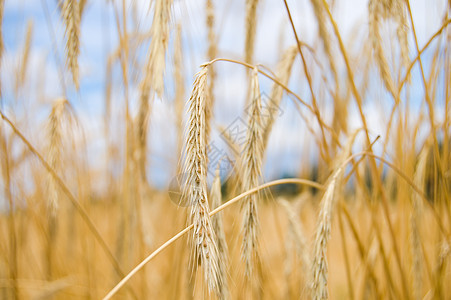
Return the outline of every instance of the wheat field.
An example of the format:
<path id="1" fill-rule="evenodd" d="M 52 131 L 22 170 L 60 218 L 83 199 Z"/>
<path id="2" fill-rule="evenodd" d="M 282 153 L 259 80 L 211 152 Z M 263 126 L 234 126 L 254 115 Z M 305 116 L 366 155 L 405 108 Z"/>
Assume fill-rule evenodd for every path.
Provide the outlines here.
<path id="1" fill-rule="evenodd" d="M 451 299 L 451 42 L 449 1 L 391 0 L 265 0 L 146 0 L 0 0 L 0 164 L 0 299 Z"/>

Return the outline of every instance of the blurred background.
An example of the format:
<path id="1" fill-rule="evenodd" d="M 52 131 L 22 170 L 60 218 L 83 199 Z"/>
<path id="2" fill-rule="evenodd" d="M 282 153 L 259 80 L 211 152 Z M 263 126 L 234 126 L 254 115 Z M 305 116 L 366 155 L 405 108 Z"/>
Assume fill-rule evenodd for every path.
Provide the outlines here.
<path id="1" fill-rule="evenodd" d="M 76 144 L 85 143 L 87 164 L 96 175 L 91 178 L 93 185 L 99 192 L 107 188 L 108 182 L 103 174 L 107 171 L 119 177 L 124 166 L 122 142 L 125 136 L 123 119 L 124 109 L 124 87 L 119 60 L 114 56 L 119 46 L 115 11 L 122 8 L 122 1 L 86 1 L 81 21 L 79 66 L 80 70 L 80 89 L 76 90 L 65 65 L 64 28 L 58 1 L 17 0 L 5 1 L 3 25 L 4 51 L 2 58 L 2 111 L 13 117 L 33 144 L 42 147 L 43 125 L 50 112 L 53 101 L 61 96 L 68 99 L 78 120 L 78 129 L 73 132 Z M 189 98 L 192 82 L 201 64 L 207 61 L 208 40 L 205 19 L 205 4 L 203 0 L 183 1 L 175 0 L 171 11 L 169 47 L 166 56 L 164 94 L 152 100 L 147 141 L 148 145 L 147 180 L 155 187 L 164 189 L 175 176 L 180 157 L 177 151 L 177 121 L 174 112 L 175 91 L 173 78 L 174 42 L 177 25 L 181 28 L 185 101 Z M 364 107 L 372 139 L 380 135 L 384 139 L 388 118 L 387 109 L 394 104 L 386 92 L 368 53 L 368 3 L 364 1 L 332 1 L 333 12 L 340 30 L 356 69 L 356 81 L 367 82 Z M 280 106 L 280 112 L 271 134 L 266 155 L 264 174 L 265 180 L 296 175 L 313 167 L 319 158 L 314 136 L 319 133 L 319 126 L 303 107 L 296 106 L 293 99 L 285 94 Z M 236 122 L 237 117 L 246 120 L 245 101 L 247 94 L 247 70 L 241 66 L 218 62 L 216 67 L 217 80 L 214 91 L 215 101 L 212 143 L 233 160 L 229 145 L 221 138 L 221 132 Z M 258 15 L 254 62 L 271 70 L 275 69 L 284 49 L 296 43 L 283 5 L 278 1 L 262 1 L 258 8 Z M 131 34 L 128 100 L 132 117 L 137 115 L 140 82 L 150 41 L 149 36 L 137 41 L 136 32 L 144 34 L 150 31 L 153 16 L 150 10 L 152 1 L 126 0 L 127 29 Z M 244 60 L 245 26 L 245 1 L 231 0 L 214 2 L 217 57 Z M 324 76 L 332 76 L 327 70 L 327 60 L 321 47 L 315 15 L 309 1 L 288 1 L 300 40 L 313 48 L 319 67 L 313 60 L 311 53 L 306 52 L 307 62 L 311 68 L 315 88 L 325 87 Z M 446 1 L 416 1 L 411 4 L 419 44 L 424 45 L 432 34 L 441 26 L 442 15 L 446 8 Z M 410 117 L 415 120 L 421 107 L 421 100 L 424 96 L 419 68 L 415 65 L 409 87 Z M 301 60 L 297 57 L 289 84 L 290 88 L 308 102 L 310 97 L 308 85 L 303 73 Z M 330 93 L 321 93 L 318 97 L 321 114 L 328 124 L 334 119 L 334 104 Z M 437 81 L 437 123 L 444 119 L 444 81 Z M 361 126 L 357 106 L 350 104 L 347 119 L 350 132 Z M 395 36 L 396 27 L 393 22 L 385 22 L 381 32 L 387 43 Z M 433 44 L 422 56 L 425 69 L 429 70 L 435 48 Z M 261 75 L 261 91 L 269 99 L 272 83 Z M 345 86 L 345 68 L 341 59 L 336 59 L 338 72 Z M 409 34 L 410 56 L 414 58 L 413 38 Z M 419 128 L 420 141 L 424 139 L 428 128 Z M 397 55 L 387 58 L 394 65 L 400 62 Z M 231 170 L 225 167 L 220 176 L 226 178 Z M 333 42 L 332 51 L 339 57 L 338 45 Z M 387 49 L 400 47 L 393 40 L 392 44 L 385 45 Z M 382 150 L 381 143 L 377 143 L 374 150 L 380 154 Z M 26 167 L 22 172 L 23 178 L 30 176 Z M 349 97 L 343 90 L 342 98 Z M 114 161 L 108 153 L 115 155 Z"/>

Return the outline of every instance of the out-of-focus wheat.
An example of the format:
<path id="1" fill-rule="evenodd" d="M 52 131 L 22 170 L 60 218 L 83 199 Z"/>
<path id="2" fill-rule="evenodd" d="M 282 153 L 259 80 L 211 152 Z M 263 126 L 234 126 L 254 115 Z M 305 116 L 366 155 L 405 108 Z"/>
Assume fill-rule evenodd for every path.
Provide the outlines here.
<path id="1" fill-rule="evenodd" d="M 245 62 L 252 63 L 254 53 L 255 43 L 255 39 L 257 28 L 257 11 L 259 0 L 246 0 L 246 20 L 245 25 L 246 29 L 245 48 Z"/>
<path id="2" fill-rule="evenodd" d="M 210 61 L 216 58 L 217 52 L 217 40 L 215 32 L 215 15 L 213 3 L 213 0 L 206 0 L 206 20 L 208 43 L 207 56 Z M 209 77 L 207 98 L 206 117 L 207 122 L 206 123 L 206 138 L 208 143 L 210 136 L 211 127 L 210 126 L 210 120 L 212 119 L 214 107 L 215 99 L 214 90 L 214 86 L 216 78 L 216 74 L 215 70 L 214 65 L 209 65 Z"/>
<path id="3" fill-rule="evenodd" d="M 79 2 L 76 0 L 67 0 L 63 2 L 62 13 L 63 20 L 65 24 L 66 46 L 66 63 L 70 71 L 71 71 L 74 84 L 77 89 L 79 88 L 79 71 L 78 58 L 80 50 L 80 21 Z"/>
<path id="4" fill-rule="evenodd" d="M 25 81 L 27 70 L 30 50 L 33 32 L 33 22 L 30 20 L 27 24 L 27 28 L 23 52 L 19 66 L 18 75 L 17 73 L 15 88 L 15 94 L 17 95 L 18 92 L 20 88 L 21 88 Z"/>
<path id="5" fill-rule="evenodd" d="M 423 255 L 421 247 L 421 235 L 420 237 L 421 220 L 423 208 L 423 202 L 420 196 L 416 193 L 412 192 L 411 208 L 412 207 L 410 218 L 410 235 L 412 258 L 413 292 L 415 299 L 422 299 L 423 275 Z M 428 158 L 430 147 L 430 143 L 426 142 L 419 156 L 417 165 L 414 176 L 414 184 L 423 191 L 426 177 L 427 158 Z"/>
<path id="6" fill-rule="evenodd" d="M 225 235 L 223 222 L 222 217 L 222 213 L 218 213 L 212 217 L 212 225 L 217 239 L 218 253 L 218 264 L 220 276 L 223 280 L 223 284 L 219 287 L 220 296 L 219 294 L 220 299 L 229 299 L 229 292 L 227 282 L 228 249 L 226 240 Z M 215 173 L 215 177 L 211 189 L 211 194 L 212 209 L 219 207 L 222 203 L 222 201 L 220 171 L 219 166 Z"/>
<path id="7" fill-rule="evenodd" d="M 53 169 L 58 172 L 62 166 L 62 159 L 61 154 L 63 142 L 63 129 L 62 129 L 65 112 L 69 103 L 66 98 L 59 98 L 54 103 L 49 118 L 47 130 L 48 140 L 47 160 Z M 52 214 L 55 215 L 57 211 L 58 207 L 59 196 L 57 184 L 55 182 L 53 177 L 49 173 L 48 178 L 48 207 Z"/>
<path id="8" fill-rule="evenodd" d="M 318 28 L 318 32 L 324 47 L 325 52 L 329 62 L 330 68 L 338 87 L 338 82 L 337 73 L 335 65 L 334 58 L 330 41 L 330 36 L 327 27 L 326 19 L 324 16 L 325 12 L 322 0 L 311 0 L 316 19 L 317 19 Z"/>
<path id="9" fill-rule="evenodd" d="M 182 36 L 181 25 L 179 24 L 176 30 L 176 35 L 174 41 L 174 71 L 173 75 L 175 84 L 175 96 L 174 101 L 176 121 L 177 133 L 177 154 L 179 157 L 182 153 L 183 133 L 183 118 L 185 90 L 184 79 L 183 59 Z"/>
<path id="10" fill-rule="evenodd" d="M 380 33 L 380 29 L 382 24 L 382 20 L 391 18 L 394 19 L 397 24 L 397 34 L 399 41 L 402 65 L 406 68 L 409 66 L 410 62 L 408 52 L 407 23 L 406 19 L 405 6 L 402 0 L 384 1 L 374 0 L 370 0 L 368 4 L 369 18 L 369 34 L 371 42 L 373 46 L 374 52 L 382 80 L 387 90 L 389 91 L 396 101 L 398 101 L 396 88 L 389 65 L 387 61 L 386 54 L 383 48 L 383 39 Z"/>
<path id="11" fill-rule="evenodd" d="M 151 40 L 150 47 L 148 51 L 147 61 L 144 70 L 144 74 L 140 84 L 139 110 L 137 118 L 137 155 L 141 177 L 145 181 L 145 169 L 147 161 L 146 157 L 147 137 L 147 132 L 149 117 L 151 113 L 151 103 L 155 92 L 160 99 L 163 95 L 164 83 L 165 58 L 169 37 L 169 25 L 172 0 L 156 0 L 154 4 L 154 13 L 151 31 Z"/>
<path id="12" fill-rule="evenodd" d="M 271 95 L 269 101 L 267 114 L 263 121 L 263 149 L 266 149 L 270 133 L 278 113 L 280 112 L 280 107 L 284 89 L 278 84 L 274 83 L 271 91 Z M 280 82 L 286 86 L 288 85 L 289 77 L 290 79 L 293 64 L 298 52 L 297 46 L 291 46 L 285 50 L 282 57 L 277 66 L 276 76 Z"/>

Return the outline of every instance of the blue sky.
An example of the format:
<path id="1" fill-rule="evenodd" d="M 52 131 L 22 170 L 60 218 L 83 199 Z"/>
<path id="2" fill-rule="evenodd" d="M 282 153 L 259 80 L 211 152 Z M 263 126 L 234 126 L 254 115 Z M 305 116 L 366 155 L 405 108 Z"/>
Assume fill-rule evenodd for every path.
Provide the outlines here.
<path id="1" fill-rule="evenodd" d="M 41 141 L 42 136 L 36 129 L 42 127 L 54 100 L 63 95 L 59 70 L 64 69 L 64 29 L 54 0 L 6 0 L 3 24 L 3 36 L 5 44 L 1 73 L 3 97 L 2 110 L 15 117 L 31 141 L 43 149 Z M 113 6 L 102 0 L 89 0 L 82 20 L 80 64 L 81 85 L 79 93 L 75 92 L 69 72 L 64 71 L 64 81 L 68 91 L 67 95 L 81 122 L 88 140 L 89 165 L 93 168 L 104 168 L 104 155 L 105 141 L 103 137 L 104 92 L 106 59 L 118 44 Z M 285 97 L 282 103 L 283 115 L 275 125 L 268 151 L 265 178 L 273 178 L 286 174 L 296 175 L 305 157 L 316 157 L 313 139 L 289 98 Z M 165 96 L 154 101 L 150 127 L 150 139 L 149 180 L 156 185 L 163 186 L 174 176 L 177 160 L 175 150 L 176 132 L 174 128 L 172 78 L 172 56 L 173 50 L 170 45 L 167 60 Z M 198 66 L 205 62 L 206 40 L 203 0 L 175 0 L 172 12 L 171 30 L 175 28 L 176 24 L 182 24 L 187 98 Z M 282 1 L 267 0 L 261 2 L 258 15 L 255 61 L 274 70 L 281 50 L 295 43 Z M 219 62 L 216 89 L 217 104 L 215 109 L 217 124 L 226 127 L 238 117 L 242 116 L 247 87 L 245 70 L 238 66 Z M 215 1 L 219 56 L 242 59 L 244 46 L 244 21 L 245 17 L 244 0 Z M 347 42 L 355 28 L 364 43 L 367 32 L 367 2 L 358 0 L 342 1 L 336 0 L 334 11 L 341 33 Z M 420 46 L 439 28 L 447 1 L 414 0 L 411 4 Z M 318 48 L 316 23 L 309 0 L 296 1 L 288 1 L 301 40 Z M 384 106 L 391 105 L 382 89 L 379 80 L 372 80 L 370 88 L 372 96 L 365 105 L 373 137 L 385 133 L 380 111 Z M 17 95 L 14 94 L 15 74 L 22 55 L 26 29 L 29 21 L 33 21 L 33 35 L 25 89 Z M 146 31 L 150 28 L 152 17 L 148 12 L 148 1 L 140 0 L 136 1 L 126 0 L 129 17 L 136 16 L 136 23 L 129 26 L 130 31 L 134 25 Z M 115 125 L 113 121 L 111 130 L 117 133 L 113 138 L 117 140 L 122 139 L 123 86 L 117 84 L 113 91 L 113 117 L 121 120 Z M 419 69 L 415 66 L 410 88 L 411 106 L 418 106 L 424 94 L 419 75 Z M 310 99 L 304 80 L 297 81 L 301 76 L 300 60 L 297 60 L 290 86 L 305 99 Z M 133 114 L 136 110 L 137 84 L 133 83 L 130 87 L 130 104 Z M 351 110 L 349 115 L 351 127 L 355 128 L 361 125 L 356 111 Z M 118 64 L 113 68 L 113 81 L 121 83 L 121 74 Z M 261 88 L 264 93 L 270 94 L 270 82 L 262 79 Z M 220 132 L 215 131 L 212 138 L 223 147 L 228 147 L 221 142 Z M 432 54 L 430 50 L 423 55 L 427 70 Z M 325 105 L 322 111 L 326 120 L 330 119 L 331 112 Z M 416 53 L 410 37 L 410 58 Z M 141 63 L 147 47 L 140 49 Z M 120 8 L 122 1 L 111 1 Z M 46 20 L 45 9 L 48 9 L 50 20 Z M 57 45 L 57 52 L 52 51 L 54 41 Z M 135 12 L 132 3 L 137 3 Z M 53 42 L 52 33 L 56 36 Z"/>

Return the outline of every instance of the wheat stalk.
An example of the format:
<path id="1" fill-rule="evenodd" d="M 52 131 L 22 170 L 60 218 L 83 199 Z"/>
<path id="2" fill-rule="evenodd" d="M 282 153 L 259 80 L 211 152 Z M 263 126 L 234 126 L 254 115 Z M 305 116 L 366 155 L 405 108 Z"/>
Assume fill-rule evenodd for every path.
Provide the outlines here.
<path id="1" fill-rule="evenodd" d="M 242 187 L 244 191 L 254 188 L 259 185 L 262 173 L 261 169 L 263 153 L 263 134 L 261 120 L 261 100 L 258 76 L 258 69 L 254 67 L 251 80 L 251 105 L 249 113 L 248 129 L 246 137 L 246 142 L 244 150 L 242 166 L 243 167 L 242 182 Z M 246 273 L 249 277 L 252 273 L 253 265 L 253 257 L 258 258 L 258 214 L 256 202 L 258 198 L 258 194 L 253 194 L 245 198 L 243 205 L 244 216 L 243 231 L 243 236 L 242 253 L 246 268 Z"/>
<path id="2" fill-rule="evenodd" d="M 219 267 L 220 277 L 223 278 L 223 283 L 220 287 L 219 291 L 220 295 L 219 294 L 220 299 L 229 299 L 229 292 L 227 282 L 227 277 L 228 249 L 227 245 L 224 231 L 224 227 L 222 219 L 222 214 L 218 213 L 212 217 L 212 226 L 217 238 L 216 241 L 217 241 L 219 262 L 218 267 Z M 216 209 L 222 204 L 221 185 L 221 181 L 220 177 L 219 166 L 215 173 L 215 177 L 211 189 L 211 193 L 212 209 Z"/>
<path id="3" fill-rule="evenodd" d="M 245 47 L 245 62 L 252 63 L 252 59 L 254 54 L 255 40 L 256 33 L 257 27 L 257 18 L 256 18 L 258 3 L 259 5 L 259 0 L 246 0 L 246 20 L 245 24 L 246 28 Z"/>
<path id="4" fill-rule="evenodd" d="M 207 56 L 210 61 L 216 58 L 217 52 L 217 41 L 215 31 L 215 18 L 213 2 L 212 0 L 206 0 L 206 21 L 208 41 L 208 45 Z M 209 79 L 207 99 L 206 121 L 206 137 L 208 142 L 211 131 L 210 124 L 211 117 L 212 118 L 215 100 L 214 93 L 214 85 L 216 77 L 215 67 L 211 64 L 209 72 Z"/>
<path id="5" fill-rule="evenodd" d="M 178 136 L 177 143 L 177 155 L 181 155 L 182 148 L 183 130 L 183 115 L 184 103 L 185 91 L 183 69 L 183 63 L 182 38 L 181 27 L 179 24 L 177 27 L 175 40 L 174 41 L 174 52 L 173 56 L 174 62 L 174 71 L 173 75 L 175 83 L 175 100 L 174 98 L 175 106 L 176 124 Z"/>
<path id="6" fill-rule="evenodd" d="M 293 241 L 296 248 L 296 252 L 302 263 L 302 270 L 306 277 L 306 282 L 310 282 L 309 275 L 309 271 L 311 267 L 311 260 L 308 249 L 305 235 L 304 234 L 304 230 L 302 224 L 299 219 L 299 216 L 296 215 L 296 211 L 295 206 L 291 204 L 286 199 L 282 198 L 278 202 L 280 203 L 286 214 L 288 218 L 289 224 L 289 230 L 290 236 Z M 301 198 L 300 201 L 305 200 Z"/>
<path id="7" fill-rule="evenodd" d="M 220 272 L 218 260 L 219 258 L 215 235 L 209 215 L 209 208 L 207 196 L 207 185 L 206 178 L 207 174 L 206 135 L 206 100 L 207 78 L 208 66 L 203 66 L 202 70 L 198 73 L 194 82 L 192 93 L 189 100 L 189 116 L 185 144 L 185 152 L 184 173 L 186 176 L 183 188 L 183 197 L 191 204 L 190 220 L 194 225 L 193 235 L 190 241 L 192 249 L 191 264 L 194 267 L 198 260 L 202 266 L 205 280 L 209 289 L 219 295 L 223 284 L 223 279 Z"/>
<path id="8" fill-rule="evenodd" d="M 62 11 L 63 19 L 65 24 L 66 46 L 66 64 L 69 68 L 72 74 L 73 81 L 77 90 L 79 87 L 79 73 L 78 58 L 80 50 L 79 40 L 80 36 L 80 19 L 79 4 L 77 0 L 66 0 L 63 5 Z"/>
<path id="9" fill-rule="evenodd" d="M 274 82 L 271 93 L 269 106 L 268 111 L 268 116 L 264 119 L 263 126 L 264 124 L 263 135 L 263 149 L 266 149 L 269 137 L 279 109 L 283 94 L 283 88 L 278 84 Z M 290 78 L 293 64 L 298 52 L 297 46 L 291 46 L 285 50 L 282 57 L 277 66 L 276 76 L 281 83 L 287 87 L 289 79 Z"/>
<path id="10" fill-rule="evenodd" d="M 332 49 L 330 43 L 330 37 L 326 25 L 326 19 L 324 15 L 325 12 L 322 0 L 311 0 L 315 16 L 317 20 L 318 28 L 319 35 L 322 41 L 326 55 L 327 55 L 330 67 L 331 67 L 331 71 L 337 84 L 337 88 L 339 86 L 337 81 L 338 81 L 336 68 L 333 60 Z"/>
<path id="11" fill-rule="evenodd" d="M 413 260 L 413 266 L 412 270 L 413 276 L 413 292 L 415 299 L 422 299 L 423 268 L 422 257 L 423 257 L 421 247 L 421 239 L 419 230 L 421 227 L 422 200 L 417 193 L 413 193 L 411 202 L 412 208 L 410 220 L 411 249 Z M 426 174 L 427 159 L 429 154 L 428 142 L 421 151 L 416 169 L 414 175 L 414 184 L 423 191 Z"/>

